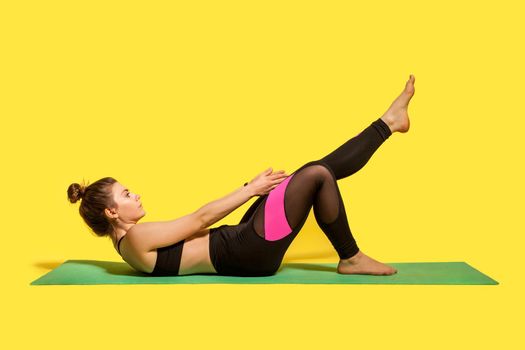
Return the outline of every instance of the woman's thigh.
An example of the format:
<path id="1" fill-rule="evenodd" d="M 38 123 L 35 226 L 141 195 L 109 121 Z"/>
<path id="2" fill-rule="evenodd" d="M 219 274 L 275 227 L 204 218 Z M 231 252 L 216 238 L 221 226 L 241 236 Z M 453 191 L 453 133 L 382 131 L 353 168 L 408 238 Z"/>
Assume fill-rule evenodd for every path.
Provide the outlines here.
<path id="1" fill-rule="evenodd" d="M 258 199 L 257 205 L 253 204 L 238 225 L 229 226 L 228 230 L 234 233 L 225 232 L 219 244 L 223 246 L 224 256 L 219 257 L 216 269 L 220 274 L 245 275 L 267 275 L 275 273 L 279 268 L 286 252 L 306 221 L 311 205 L 312 197 L 319 178 L 319 169 L 313 169 L 321 162 L 313 161 L 305 164 L 295 171 L 268 194 Z M 287 192 L 290 182 L 295 189 Z M 306 171 L 300 171 L 310 166 L 315 166 Z M 297 175 L 302 180 L 294 180 Z M 285 196 L 287 204 L 285 209 Z M 289 209 L 291 204 L 293 210 Z M 290 217 L 293 221 L 289 222 Z"/>
<path id="2" fill-rule="evenodd" d="M 254 229 L 254 217 L 252 216 L 247 222 L 236 225 L 226 225 L 211 234 L 210 241 L 212 252 L 212 261 L 219 275 L 244 276 L 267 276 L 275 274 L 278 270 L 288 248 L 298 233 L 300 229 L 295 230 L 285 237 L 276 241 L 269 241 L 264 238 L 259 236 Z"/>

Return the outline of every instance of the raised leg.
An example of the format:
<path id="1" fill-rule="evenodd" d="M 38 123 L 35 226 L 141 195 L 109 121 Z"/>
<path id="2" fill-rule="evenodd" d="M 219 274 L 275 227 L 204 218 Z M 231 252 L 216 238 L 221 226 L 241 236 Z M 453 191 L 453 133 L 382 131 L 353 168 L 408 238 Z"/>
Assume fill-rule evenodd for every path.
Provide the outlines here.
<path id="1" fill-rule="evenodd" d="M 408 113 L 408 105 L 415 92 L 414 84 L 415 80 L 415 76 L 411 75 L 403 91 L 392 103 L 386 112 L 378 119 L 373 122 L 360 133 L 347 141 L 328 155 L 320 159 L 332 169 L 335 175 L 337 180 L 347 177 L 361 169 L 368 161 L 379 147 L 385 141 L 395 132 L 405 133 L 409 130 L 410 124 Z"/>
<path id="2" fill-rule="evenodd" d="M 386 141 L 394 132 L 406 133 L 409 129 L 408 105 L 415 91 L 414 85 L 415 77 L 411 74 L 402 93 L 394 100 L 389 108 L 382 117 L 373 122 L 360 133 L 347 141 L 335 150 L 324 157 L 314 162 L 319 162 L 329 167 L 336 180 L 345 178 L 353 174 L 362 168 L 369 160 L 382 143 Z M 268 195 L 258 197 L 245 213 L 239 223 L 247 222 L 254 214 L 256 210 Z"/>
<path id="3" fill-rule="evenodd" d="M 387 140 L 392 133 L 387 124 L 380 118 L 373 122 L 359 134 L 350 139 L 333 151 L 319 160 L 328 165 L 333 171 L 337 180 L 345 178 L 353 174 L 362 168 L 369 160 L 382 143 Z"/>

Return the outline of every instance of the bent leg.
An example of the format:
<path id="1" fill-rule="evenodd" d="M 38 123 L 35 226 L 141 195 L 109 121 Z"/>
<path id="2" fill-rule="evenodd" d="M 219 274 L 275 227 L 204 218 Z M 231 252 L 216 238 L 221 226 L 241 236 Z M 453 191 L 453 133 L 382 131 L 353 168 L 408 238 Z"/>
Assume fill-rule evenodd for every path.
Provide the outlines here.
<path id="1" fill-rule="evenodd" d="M 268 241 L 282 241 L 287 243 L 282 252 L 282 256 L 293 239 L 285 239 L 290 235 L 296 235 L 304 224 L 313 206 L 315 217 L 320 227 L 333 245 L 341 259 L 349 258 L 358 253 L 359 249 L 349 227 L 343 203 L 334 174 L 330 168 L 320 161 L 314 161 L 305 164 L 293 173 L 269 193 L 264 204 L 257 207 L 254 214 L 254 231 L 261 237 Z"/>

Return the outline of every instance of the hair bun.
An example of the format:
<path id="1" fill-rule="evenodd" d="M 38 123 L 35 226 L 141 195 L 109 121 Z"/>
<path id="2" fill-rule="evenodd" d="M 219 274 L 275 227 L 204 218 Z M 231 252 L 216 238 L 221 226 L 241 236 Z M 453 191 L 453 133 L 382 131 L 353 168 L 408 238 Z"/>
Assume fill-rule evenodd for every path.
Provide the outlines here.
<path id="1" fill-rule="evenodd" d="M 77 183 L 72 183 L 69 187 L 67 191 L 68 195 L 68 198 L 71 203 L 75 203 L 83 197 L 85 193 L 86 189 L 86 187 Z"/>

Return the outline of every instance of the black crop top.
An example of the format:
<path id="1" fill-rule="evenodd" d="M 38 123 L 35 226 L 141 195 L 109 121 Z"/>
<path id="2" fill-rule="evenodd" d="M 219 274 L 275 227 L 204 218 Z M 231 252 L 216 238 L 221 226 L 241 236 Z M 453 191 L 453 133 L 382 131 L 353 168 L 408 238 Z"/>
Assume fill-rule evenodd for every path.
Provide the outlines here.
<path id="1" fill-rule="evenodd" d="M 151 275 L 160 276 L 178 275 L 182 254 L 184 239 L 172 245 L 166 247 L 158 248 L 157 251 L 157 258 L 156 263 L 154 269 L 151 273 Z M 119 240 L 117 244 L 117 251 L 121 256 L 120 249 L 120 244 L 122 240 L 126 235 L 123 235 Z"/>
<path id="2" fill-rule="evenodd" d="M 119 254 L 120 255 L 121 255 L 120 250 L 120 243 L 122 240 L 126 235 L 123 235 L 119 240 L 117 244 L 117 250 Z"/>
<path id="3" fill-rule="evenodd" d="M 157 258 L 156 263 L 154 269 L 151 273 L 151 275 L 158 276 L 174 276 L 178 275 L 181 259 L 182 255 L 183 247 L 185 241 L 182 240 L 170 246 L 159 248 L 157 250 Z"/>

